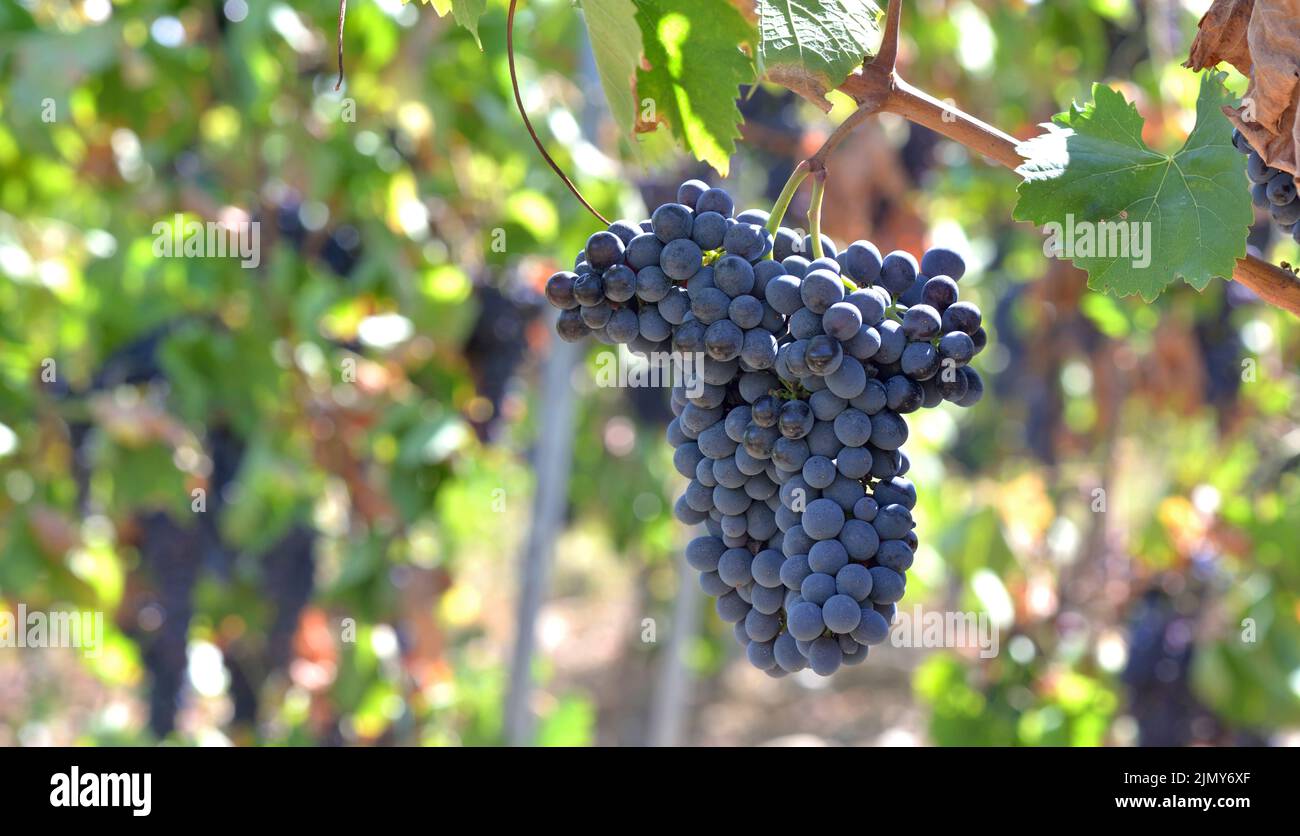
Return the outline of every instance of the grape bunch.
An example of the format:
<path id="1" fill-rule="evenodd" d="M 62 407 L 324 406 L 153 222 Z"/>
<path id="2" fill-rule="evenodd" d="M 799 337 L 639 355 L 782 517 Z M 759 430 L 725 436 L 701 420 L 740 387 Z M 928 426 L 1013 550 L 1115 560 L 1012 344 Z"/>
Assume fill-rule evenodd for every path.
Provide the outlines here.
<path id="1" fill-rule="evenodd" d="M 814 240 L 754 209 L 738 213 L 726 191 L 693 179 L 680 185 L 676 202 L 659 206 L 647 222 L 618 221 L 589 238 L 572 271 L 557 272 L 547 282 L 546 297 L 560 312 L 556 330 L 565 341 L 592 336 L 604 343 L 628 345 L 636 352 L 698 357 L 698 373 L 676 382 L 667 434 L 675 469 L 688 481 L 673 510 L 683 524 L 705 526 L 684 554 L 754 666 L 777 678 L 809 667 L 820 676 L 865 661 L 870 647 L 887 639 L 918 543 L 912 512 L 918 500 L 903 447 L 910 433 L 905 415 L 945 400 L 967 408 L 982 399 L 983 379 L 969 364 L 988 344 L 978 307 L 958 298 L 965 262 L 951 249 L 932 248 L 919 261 L 902 250 L 883 255 L 870 241 L 855 241 L 841 252 L 827 235 Z"/>
<path id="2" fill-rule="evenodd" d="M 1239 129 L 1234 129 L 1232 140 L 1234 147 L 1247 156 L 1247 176 L 1252 184 L 1251 190 L 1252 200 L 1255 206 L 1269 210 L 1270 216 L 1274 223 L 1292 235 L 1296 242 L 1300 244 L 1300 196 L 1297 192 L 1294 176 L 1289 172 L 1268 166 Z"/>

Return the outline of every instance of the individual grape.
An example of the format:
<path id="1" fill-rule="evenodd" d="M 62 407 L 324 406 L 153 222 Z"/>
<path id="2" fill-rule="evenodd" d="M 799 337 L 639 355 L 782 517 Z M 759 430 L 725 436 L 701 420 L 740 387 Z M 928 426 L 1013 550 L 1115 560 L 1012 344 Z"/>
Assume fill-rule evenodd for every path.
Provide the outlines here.
<path id="1" fill-rule="evenodd" d="M 918 273 L 918 264 L 911 254 L 900 250 L 889 253 L 882 261 L 881 273 L 877 283 L 889 291 L 892 296 L 898 296 L 912 287 Z"/>
<path id="2" fill-rule="evenodd" d="M 782 260 L 782 267 L 789 274 L 797 278 L 801 279 L 807 274 L 810 264 L 809 260 L 801 255 L 792 255 Z"/>
<path id="3" fill-rule="evenodd" d="M 1241 154 L 1248 154 L 1253 150 L 1247 139 L 1238 128 L 1234 128 L 1232 135 L 1232 144 Z"/>
<path id="4" fill-rule="evenodd" d="M 711 571 L 707 572 L 702 572 L 699 577 L 699 583 L 704 592 L 712 597 L 718 597 L 726 594 L 732 591 L 732 588 L 721 579 L 716 571 Z"/>
<path id="5" fill-rule="evenodd" d="M 1284 206 L 1293 202 L 1297 196 L 1297 190 L 1293 175 L 1288 172 L 1282 171 L 1268 181 L 1266 189 L 1266 195 L 1269 202 L 1275 206 Z"/>
<path id="6" fill-rule="evenodd" d="M 584 323 L 592 329 L 603 329 L 612 315 L 614 309 L 604 300 L 594 305 L 584 305 L 578 310 Z"/>
<path id="7" fill-rule="evenodd" d="M 678 327 L 673 330 L 672 345 L 674 350 L 686 354 L 698 352 L 703 350 L 703 343 L 706 326 L 698 320 L 691 318 L 684 322 Z"/>
<path id="8" fill-rule="evenodd" d="M 815 540 L 822 540 L 834 537 L 839 533 L 845 522 L 845 517 L 843 509 L 831 499 L 821 498 L 810 502 L 805 509 L 802 525 L 806 533 Z"/>
<path id="9" fill-rule="evenodd" d="M 702 291 L 692 300 L 692 312 L 699 321 L 707 325 L 713 324 L 726 318 L 731 299 L 728 295 L 718 288 L 709 288 Z"/>
<path id="10" fill-rule="evenodd" d="M 1247 175 L 1251 182 L 1258 184 L 1266 184 L 1277 174 L 1277 169 L 1269 167 L 1258 153 L 1252 150 L 1248 157 L 1247 166 Z"/>
<path id="11" fill-rule="evenodd" d="M 579 306 L 579 301 L 575 295 L 575 284 L 578 278 L 576 274 L 566 271 L 561 271 L 552 275 L 548 280 L 545 290 L 545 294 L 551 305 L 562 310 L 571 310 Z"/>
<path id="12" fill-rule="evenodd" d="M 604 296 L 611 301 L 620 303 L 628 301 L 635 295 L 637 287 L 637 275 L 632 269 L 622 264 L 617 264 L 605 271 L 602 277 Z"/>
<path id="13" fill-rule="evenodd" d="M 667 243 L 662 251 L 660 259 L 660 267 L 669 278 L 680 281 L 685 281 L 694 275 L 702 266 L 703 253 L 698 245 L 692 240 L 688 238 L 677 238 Z"/>
<path id="14" fill-rule="evenodd" d="M 939 335 L 942 322 L 939 312 L 929 305 L 921 304 L 910 307 L 903 316 L 902 330 L 905 336 L 910 340 L 929 340 Z"/>
<path id="15" fill-rule="evenodd" d="M 781 436 L 776 439 L 772 448 L 771 459 L 779 468 L 789 471 L 799 471 L 810 454 L 808 445 L 803 439 L 792 439 Z"/>
<path id="16" fill-rule="evenodd" d="M 720 539 L 709 536 L 695 538 L 688 543 L 685 550 L 685 556 L 689 565 L 698 571 L 705 572 L 717 571 L 719 559 L 725 550 Z"/>
<path id="17" fill-rule="evenodd" d="M 672 325 L 682 325 L 690 311 L 690 300 L 688 295 L 682 288 L 672 287 L 666 296 L 661 299 L 657 305 L 658 312 L 664 321 Z"/>
<path id="18" fill-rule="evenodd" d="M 751 605 L 756 611 L 769 616 L 779 614 L 783 605 L 786 591 L 782 585 L 777 589 L 756 584 L 750 589 Z"/>
<path id="19" fill-rule="evenodd" d="M 863 606 L 861 610 L 861 616 L 859 624 L 850 634 L 853 639 L 863 645 L 874 645 L 882 643 L 888 637 L 890 629 L 890 623 L 885 616 L 871 606 Z"/>
<path id="20" fill-rule="evenodd" d="M 859 395 L 864 391 L 867 381 L 866 373 L 862 363 L 852 356 L 843 358 L 838 368 L 826 377 L 827 387 L 835 394 L 840 397 L 851 400 Z"/>
<path id="21" fill-rule="evenodd" d="M 706 350 L 709 356 L 721 361 L 729 360 L 738 357 L 743 346 L 744 336 L 743 331 L 735 323 L 728 319 L 720 319 L 707 326 L 704 340 Z"/>
<path id="22" fill-rule="evenodd" d="M 664 245 L 654 233 L 641 233 L 632 239 L 627 245 L 624 256 L 627 266 L 638 272 L 646 267 L 659 265 Z"/>
<path id="23" fill-rule="evenodd" d="M 658 302 L 666 297 L 672 288 L 671 281 L 658 265 L 650 265 L 639 270 L 636 275 L 636 294 L 639 299 L 648 302 Z"/>
<path id="24" fill-rule="evenodd" d="M 751 408 L 751 420 L 760 427 L 773 427 L 778 423 L 782 402 L 773 395 L 766 394 L 753 401 Z"/>
<path id="25" fill-rule="evenodd" d="M 881 506 L 891 504 L 898 504 L 910 510 L 916 506 L 917 498 L 915 487 L 907 479 L 896 478 L 879 484 L 873 487 L 874 501 Z"/>
<path id="26" fill-rule="evenodd" d="M 835 435 L 832 422 L 819 422 L 814 425 L 813 429 L 806 438 L 811 455 L 820 455 L 829 458 L 834 458 L 841 452 L 842 444 Z"/>
<path id="27" fill-rule="evenodd" d="M 913 412 L 921 407 L 924 397 L 924 392 L 921 384 L 905 375 L 893 375 L 886 380 L 885 385 L 887 397 L 887 405 L 890 410 L 901 414 Z"/>
<path id="28" fill-rule="evenodd" d="M 769 672 L 777 667 L 773 648 L 773 644 L 770 640 L 761 642 L 757 641 L 750 641 L 745 648 L 748 661 L 757 669 Z M 750 614 L 755 615 L 752 609 Z"/>
<path id="29" fill-rule="evenodd" d="M 808 552 L 808 563 L 813 572 L 834 575 L 847 564 L 849 557 L 848 552 L 841 542 L 835 539 L 817 541 Z M 805 598 L 815 600 L 805 594 Z"/>
<path id="30" fill-rule="evenodd" d="M 903 540 L 896 539 L 882 541 L 878 550 L 876 557 L 877 564 L 900 573 L 904 572 L 911 567 L 914 557 L 914 553 Z"/>
<path id="31" fill-rule="evenodd" d="M 984 328 L 980 327 L 971 335 L 974 346 L 974 354 L 977 355 L 985 349 L 987 342 L 987 334 Z"/>
<path id="32" fill-rule="evenodd" d="M 708 251 L 722 247 L 727 227 L 727 220 L 721 215 L 715 212 L 703 212 L 696 215 L 693 222 L 691 240 L 703 250 Z"/>
<path id="33" fill-rule="evenodd" d="M 726 251 L 750 262 L 754 261 L 761 257 L 766 247 L 767 241 L 767 234 L 765 229 L 759 225 L 743 222 L 736 222 L 726 231 L 723 246 Z"/>
<path id="34" fill-rule="evenodd" d="M 716 212 L 726 218 L 730 218 L 734 210 L 734 201 L 724 189 L 718 188 L 710 188 L 702 192 L 695 204 L 695 211 L 699 213 L 708 212 Z"/>
<path id="35" fill-rule="evenodd" d="M 886 306 L 880 294 L 869 288 L 861 288 L 848 294 L 844 301 L 858 309 L 863 323 L 872 326 L 879 324 L 885 318 Z"/>
<path id="36" fill-rule="evenodd" d="M 622 262 L 625 249 L 624 242 L 614 233 L 607 231 L 598 231 L 588 238 L 585 249 L 586 260 L 595 271 L 602 271 Z"/>
<path id="37" fill-rule="evenodd" d="M 923 255 L 920 262 L 920 273 L 932 277 L 948 277 L 955 282 L 963 277 L 966 267 L 964 260 L 954 251 L 946 248 L 936 247 L 927 250 Z"/>
<path id="38" fill-rule="evenodd" d="M 690 179 L 683 182 L 678 189 L 676 199 L 677 203 L 689 207 L 693 207 L 697 205 L 699 199 L 709 188 L 708 184 L 698 179 Z"/>
<path id="39" fill-rule="evenodd" d="M 805 600 L 787 611 L 787 629 L 793 638 L 800 641 L 811 641 L 818 638 L 825 629 L 826 625 L 823 620 L 821 607 L 813 602 Z"/>
<path id="40" fill-rule="evenodd" d="M 870 594 L 873 582 L 869 570 L 863 565 L 856 563 L 847 563 L 835 575 L 837 594 L 846 595 L 859 603 L 866 601 Z"/>
<path id="41" fill-rule="evenodd" d="M 838 275 L 824 269 L 813 269 L 805 276 L 800 286 L 800 294 L 805 307 L 819 316 L 823 314 L 834 304 L 843 300 L 845 295 L 844 286 Z"/>
<path id="42" fill-rule="evenodd" d="M 722 423 L 717 423 L 700 433 L 697 443 L 704 454 L 710 458 L 717 459 L 733 455 L 738 445 L 726 436 Z M 738 510 L 730 513 L 739 513 Z"/>
<path id="43" fill-rule="evenodd" d="M 879 547 L 880 539 L 872 524 L 859 519 L 853 518 L 846 521 L 839 535 L 839 539 L 848 553 L 851 560 L 860 561 L 868 560 L 875 555 Z"/>
<path id="44" fill-rule="evenodd" d="M 810 338 L 804 353 L 804 363 L 812 374 L 825 376 L 832 374 L 839 369 L 843 362 L 844 356 L 843 349 L 839 341 L 827 334 L 820 334 Z"/>
<path id="45" fill-rule="evenodd" d="M 754 369 L 765 369 L 770 368 L 774 365 L 777 354 L 777 340 L 769 331 L 759 328 L 755 328 L 745 333 L 740 355 L 740 359 Z"/>
<path id="46" fill-rule="evenodd" d="M 1267 194 L 1267 184 L 1261 183 L 1252 185 L 1250 192 L 1253 205 L 1259 208 L 1268 208 L 1272 205 L 1268 199 Z"/>
<path id="47" fill-rule="evenodd" d="M 891 320 L 884 320 L 877 327 L 881 340 L 881 346 L 872 359 L 876 365 L 888 365 L 899 361 L 908 343 L 906 336 L 903 332 L 901 324 Z"/>
<path id="48" fill-rule="evenodd" d="M 838 340 L 846 342 L 856 336 L 863 324 L 862 312 L 854 305 L 846 302 L 837 302 L 829 307 L 823 315 L 822 324 L 825 333 Z"/>
<path id="49" fill-rule="evenodd" d="M 768 642 L 776 636 L 781 626 L 779 619 L 773 615 L 762 613 L 756 610 L 750 610 L 745 619 L 745 632 L 750 639 L 755 642 Z"/>
<path id="50" fill-rule="evenodd" d="M 785 403 L 780 412 L 778 420 L 778 427 L 782 435 L 788 439 L 800 439 L 804 437 L 812 430 L 815 419 L 810 406 L 806 401 L 798 400 L 793 400 Z"/>
<path id="51" fill-rule="evenodd" d="M 1270 210 L 1270 216 L 1274 223 L 1280 226 L 1288 228 L 1300 221 L 1300 200 L 1296 200 L 1284 206 L 1273 205 Z"/>
<path id="52" fill-rule="evenodd" d="M 774 451 L 774 445 L 781 437 L 778 430 L 774 427 L 762 427 L 752 423 L 746 430 L 744 438 L 742 442 L 747 453 L 757 459 L 764 460 L 771 458 Z"/>
<path id="53" fill-rule="evenodd" d="M 777 550 L 769 548 L 762 551 L 755 555 L 751 564 L 751 573 L 755 581 L 763 587 L 774 588 L 783 587 L 780 572 L 786 558 Z"/>
<path id="54" fill-rule="evenodd" d="M 631 342 L 639 333 L 639 321 L 637 312 L 629 308 L 622 308 L 612 313 L 605 327 L 608 335 L 617 343 L 626 344 Z"/>
<path id="55" fill-rule="evenodd" d="M 788 326 L 790 334 L 795 340 L 807 340 L 822 333 L 821 317 L 807 308 L 801 308 L 790 316 Z"/>
<path id="56" fill-rule="evenodd" d="M 874 520 L 878 512 L 878 504 L 876 498 L 865 496 L 856 502 L 853 511 L 854 518 L 863 521 L 870 522 Z"/>
<path id="57" fill-rule="evenodd" d="M 909 509 L 899 504 L 890 504 L 881 507 L 873 524 L 882 540 L 896 540 L 901 538 L 914 527 Z"/>
<path id="58" fill-rule="evenodd" d="M 599 304 L 605 300 L 603 281 L 600 275 L 595 273 L 579 274 L 573 286 L 573 295 L 582 306 L 593 306 Z"/>
<path id="59" fill-rule="evenodd" d="M 584 322 L 579 309 L 561 310 L 556 326 L 557 333 L 565 342 L 576 342 L 591 334 L 591 330 Z"/>
<path id="60" fill-rule="evenodd" d="M 934 345 L 928 342 L 910 342 L 904 351 L 900 361 L 900 366 L 903 373 L 916 380 L 925 380 L 933 377 L 938 373 L 940 362 L 940 356 Z"/>
<path id="61" fill-rule="evenodd" d="M 807 602 L 822 605 L 836 593 L 834 576 L 814 571 L 805 578 L 800 588 L 800 595 Z"/>
<path id="62" fill-rule="evenodd" d="M 807 659 L 799 651 L 794 637 L 788 633 L 783 633 L 776 638 L 773 644 L 773 655 L 779 667 L 786 672 L 795 673 L 807 667 Z"/>
<path id="63" fill-rule="evenodd" d="M 679 497 L 674 506 L 674 515 L 679 521 L 685 525 L 696 525 L 701 523 L 708 519 L 708 514 L 696 511 L 687 505 L 684 497 Z"/>
<path id="64" fill-rule="evenodd" d="M 958 300 L 959 292 L 956 281 L 947 275 L 937 275 L 926 280 L 921 293 L 921 301 L 941 314 L 947 307 Z"/>
<path id="65" fill-rule="evenodd" d="M 822 606 L 822 615 L 827 627 L 833 632 L 839 634 L 847 634 L 857 627 L 861 620 L 861 607 L 858 601 L 848 595 L 836 593 L 829 598 Z"/>
<path id="66" fill-rule="evenodd" d="M 867 380 L 864 391 L 858 396 L 850 400 L 850 405 L 868 415 L 873 415 L 885 408 L 888 401 L 888 392 L 883 383 L 877 379 Z"/>
<path id="67" fill-rule="evenodd" d="M 908 434 L 907 425 L 903 418 L 896 413 L 886 409 L 871 416 L 871 440 L 873 445 L 883 450 L 897 450 L 906 441 Z"/>
<path id="68" fill-rule="evenodd" d="M 717 599 L 715 606 L 718 615 L 723 621 L 732 624 L 743 621 L 751 609 L 750 605 L 733 589 Z"/>
<path id="69" fill-rule="evenodd" d="M 686 286 L 687 291 L 692 301 L 703 291 L 706 289 L 715 287 L 714 280 L 714 271 L 712 266 L 707 266 L 702 268 L 693 276 L 687 281 Z"/>
<path id="70" fill-rule="evenodd" d="M 808 654 L 809 664 L 815 673 L 821 676 L 830 676 L 841 666 L 844 657 L 841 648 L 836 640 L 822 636 L 811 643 Z"/>
<path id="71" fill-rule="evenodd" d="M 829 458 L 822 456 L 810 456 L 803 465 L 802 476 L 809 486 L 820 489 L 830 486 L 834 481 L 837 472 L 835 464 Z"/>
<path id="72" fill-rule="evenodd" d="M 732 298 L 748 294 L 753 290 L 755 278 L 753 267 L 748 261 L 738 255 L 726 255 L 713 264 L 715 286 Z"/>
<path id="73" fill-rule="evenodd" d="M 835 436 L 845 447 L 863 447 L 871 437 L 872 427 L 870 416 L 854 408 L 849 408 L 840 413 L 834 420 L 833 425 Z"/>
<path id="74" fill-rule="evenodd" d="M 944 333 L 959 331 L 971 335 L 981 326 L 981 317 L 979 308 L 970 302 L 963 301 L 952 304 L 942 315 L 942 328 Z"/>
<path id="75" fill-rule="evenodd" d="M 966 407 L 972 406 L 982 398 L 984 388 L 982 379 L 976 371 L 969 367 L 963 367 L 958 371 L 965 376 L 967 381 L 967 391 L 965 395 L 955 402 L 957 406 Z"/>
<path id="76" fill-rule="evenodd" d="M 856 480 L 866 477 L 870 472 L 873 462 L 872 453 L 865 447 L 846 447 L 841 450 L 836 458 L 836 464 L 839 473 L 847 478 Z"/>
<path id="77" fill-rule="evenodd" d="M 975 345 L 973 339 L 963 331 L 954 331 L 941 337 L 938 344 L 938 354 L 941 360 L 952 360 L 955 365 L 965 365 L 975 356 Z"/>
<path id="78" fill-rule="evenodd" d="M 691 236 L 693 225 L 693 212 L 685 205 L 673 203 L 668 203 L 660 206 L 653 211 L 651 218 L 651 225 L 656 236 L 665 244 L 677 239 L 686 239 Z"/>
<path id="79" fill-rule="evenodd" d="M 878 565 L 870 569 L 873 581 L 873 587 L 870 600 L 876 603 L 895 603 L 903 597 L 905 590 L 905 580 L 903 576 L 893 570 Z"/>
<path id="80" fill-rule="evenodd" d="M 762 303 L 753 296 L 743 295 L 732 299 L 728 309 L 728 317 L 740 327 L 746 330 L 757 327 L 761 321 L 763 313 Z"/>
<path id="81" fill-rule="evenodd" d="M 852 243 L 846 248 L 843 262 L 847 275 L 860 285 L 874 284 L 879 278 L 882 268 L 882 259 L 878 248 L 870 241 L 861 240 Z"/>
<path id="82" fill-rule="evenodd" d="M 769 304 L 778 312 L 787 316 L 792 314 L 803 306 L 801 295 L 801 283 L 798 277 L 789 274 L 780 276 L 770 281 L 766 289 L 766 298 Z"/>

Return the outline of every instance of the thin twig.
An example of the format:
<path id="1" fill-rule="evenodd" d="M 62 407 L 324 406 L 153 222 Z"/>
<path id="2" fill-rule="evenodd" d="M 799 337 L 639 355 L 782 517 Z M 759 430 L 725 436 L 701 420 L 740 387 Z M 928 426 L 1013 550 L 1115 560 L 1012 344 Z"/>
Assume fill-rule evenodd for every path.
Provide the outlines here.
<path id="1" fill-rule="evenodd" d="M 346 11 L 346 4 L 347 0 L 340 0 L 338 17 L 337 34 L 337 49 L 338 77 L 334 90 L 339 91 L 344 78 L 344 27 Z"/>
<path id="2" fill-rule="evenodd" d="M 585 208 L 605 225 L 611 223 L 592 206 L 546 150 L 536 132 L 525 110 L 520 91 L 515 62 L 513 30 L 516 10 L 518 0 L 510 0 L 506 32 L 508 65 L 514 99 L 521 117 L 528 132 L 539 152 L 550 167 Z"/>

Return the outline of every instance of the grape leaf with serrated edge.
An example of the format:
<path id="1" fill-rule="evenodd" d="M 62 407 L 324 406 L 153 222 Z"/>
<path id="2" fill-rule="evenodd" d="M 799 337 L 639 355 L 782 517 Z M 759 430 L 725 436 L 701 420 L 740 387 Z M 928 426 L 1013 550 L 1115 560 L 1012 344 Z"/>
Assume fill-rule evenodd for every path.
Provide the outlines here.
<path id="1" fill-rule="evenodd" d="M 1200 291 L 1216 276 L 1231 276 L 1236 259 L 1245 256 L 1245 237 L 1254 216 L 1243 172 L 1244 160 L 1231 144 L 1231 127 L 1220 110 L 1234 98 L 1223 85 L 1224 73 L 1208 73 L 1202 78 L 1195 127 L 1182 148 L 1172 156 L 1151 150 L 1141 138 L 1143 119 L 1120 93 L 1100 84 L 1093 86 L 1093 102 L 1057 116 L 1047 133 L 1021 143 L 1016 150 L 1027 160 L 1017 170 L 1024 178 L 1013 217 L 1039 224 L 1066 224 L 1068 215 L 1073 215 L 1073 224 L 1122 221 L 1143 224 L 1150 264 L 1136 267 L 1134 257 L 1088 256 L 1071 259 L 1089 274 L 1089 287 L 1123 296 L 1137 293 L 1150 302 L 1179 276 Z"/>
<path id="2" fill-rule="evenodd" d="M 645 63 L 637 70 L 637 96 L 653 102 L 656 118 L 668 123 L 677 139 L 699 159 L 708 163 L 725 177 L 742 119 L 736 101 L 741 86 L 755 82 L 756 74 L 753 59 L 739 48 L 747 45 L 753 55 L 758 28 L 728 2 L 701 3 L 697 0 L 637 0 L 636 20 L 641 30 Z"/>
<path id="3" fill-rule="evenodd" d="M 767 79 L 790 88 L 825 107 L 830 107 L 824 98 L 826 92 L 837 86 L 878 47 L 883 12 L 872 0 L 758 0 L 759 26 L 760 31 L 759 64 Z"/>

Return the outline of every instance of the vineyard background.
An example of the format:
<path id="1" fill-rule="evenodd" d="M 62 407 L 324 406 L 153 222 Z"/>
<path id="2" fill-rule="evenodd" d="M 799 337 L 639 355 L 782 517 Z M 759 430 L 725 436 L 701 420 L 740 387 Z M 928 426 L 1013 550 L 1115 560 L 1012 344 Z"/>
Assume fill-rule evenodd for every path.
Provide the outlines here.
<path id="1" fill-rule="evenodd" d="M 299 3 L 0 0 L 0 610 L 76 607 L 105 612 L 104 654 L 0 648 L 0 743 L 466 744 L 742 744 L 784 742 L 1060 745 L 1296 742 L 1300 721 L 1300 409 L 1300 333 L 1293 317 L 1222 281 L 1200 294 L 1179 283 L 1153 304 L 1095 294 L 1069 263 L 1043 258 L 1040 232 L 1010 221 L 1017 178 L 927 131 L 887 115 L 866 122 L 833 157 L 822 228 L 835 238 L 921 252 L 932 235 L 964 241 L 973 266 L 962 286 L 985 310 L 991 348 L 976 362 L 990 386 L 978 409 L 918 415 L 912 441 L 921 546 L 904 606 L 988 611 L 1003 628 L 1000 655 L 885 647 L 826 682 L 807 674 L 776 681 L 750 668 L 675 557 L 688 535 L 670 516 L 678 481 L 661 430 L 668 414 L 665 391 L 595 387 L 592 348 L 560 345 L 538 290 L 597 226 L 538 158 L 514 109 L 505 58 L 505 3 L 491 1 L 475 36 L 426 8 L 379 0 L 348 9 L 346 86 L 334 93 L 336 7 Z M 1204 2 L 921 0 L 909 4 L 899 63 L 909 81 L 1022 138 L 1101 79 L 1138 103 L 1151 147 L 1176 147 L 1191 127 L 1198 77 L 1180 67 Z M 663 131 L 628 141 L 609 120 L 579 12 L 561 0 L 528 0 L 516 21 L 524 100 L 553 154 L 606 215 L 640 219 L 689 176 L 717 179 L 676 151 Z M 782 88 L 763 86 L 743 99 L 744 136 L 725 185 L 745 206 L 770 207 L 795 161 L 813 152 L 850 106 L 841 96 L 829 117 Z M 180 211 L 202 220 L 260 219 L 262 265 L 245 271 L 233 259 L 154 259 L 153 226 Z M 1249 243 L 1269 261 L 1300 263 L 1300 250 L 1260 216 Z M 535 651 L 513 658 L 524 576 L 537 598 Z M 558 519 L 553 564 L 525 570 L 522 555 L 545 555 L 547 496 Z M 209 493 L 207 513 L 189 511 L 193 488 Z"/>

